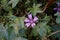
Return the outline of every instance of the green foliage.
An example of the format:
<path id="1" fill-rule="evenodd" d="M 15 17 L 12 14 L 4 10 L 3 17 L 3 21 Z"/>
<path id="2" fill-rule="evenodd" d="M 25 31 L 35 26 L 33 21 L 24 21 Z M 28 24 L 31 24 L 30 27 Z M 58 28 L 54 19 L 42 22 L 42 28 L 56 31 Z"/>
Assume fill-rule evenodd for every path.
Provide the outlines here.
<path id="1" fill-rule="evenodd" d="M 34 3 L 32 7 L 33 8 L 29 8 L 27 9 L 31 11 L 30 12 L 34 15 L 36 15 L 38 13 L 42 13 L 41 9 L 39 7 L 42 5 L 40 4 L 36 4 Z"/>
<path id="2" fill-rule="evenodd" d="M 12 8 L 13 8 L 18 4 L 19 0 L 10 0 L 8 4 L 12 4 Z"/>
<path id="3" fill-rule="evenodd" d="M 47 8 L 47 10 L 46 10 L 47 12 L 44 12 L 42 10 L 46 2 L 47 2 L 47 0 L 41 0 L 41 1 L 40 0 L 0 0 L 0 40 L 42 40 L 42 38 L 44 38 L 44 37 L 47 38 L 48 34 L 49 34 L 58 30 L 60 30 L 60 13 L 59 12 L 56 13 L 55 16 L 58 16 L 56 17 L 56 21 L 54 20 L 55 17 L 54 16 L 52 16 L 55 13 L 52 11 L 52 9 L 50 10 Z M 35 26 L 32 28 L 29 27 L 28 28 L 25 26 L 25 22 L 24 21 L 27 18 L 28 13 L 31 13 L 33 16 L 37 16 L 38 17 L 38 21 Z M 48 38 L 53 40 L 55 40 L 55 38 L 59 38 L 60 39 L 60 33 L 57 33 L 57 34 L 52 36 L 52 38 Z M 46 15 L 49 14 L 49 12 L 53 12 L 53 14 L 52 13 L 50 13 L 50 15 Z M 49 10 L 49 12 L 47 10 Z M 38 14 L 36 15 L 36 14 Z M 55 23 L 55 22 L 57 22 Z M 56 25 L 58 25 L 56 26 Z M 51 31 L 53 31 L 51 32 Z M 40 1 L 40 2 L 39 1 Z M 51 8 L 51 7 L 50 8 Z M 57 24 L 56 24 L 57 23 Z M 59 24 L 59 25 L 58 24 Z M 53 38 L 54 38 L 54 39 Z"/>
<path id="4" fill-rule="evenodd" d="M 2 35 L 0 36 L 3 36 L 3 39 L 4 37 L 8 40 L 8 35 L 7 28 L 4 27 L 2 23 L 0 23 L 0 32 Z"/>
<path id="5" fill-rule="evenodd" d="M 60 13 L 58 12 L 54 15 L 57 16 L 56 21 L 58 23 L 60 23 Z"/>
<path id="6" fill-rule="evenodd" d="M 40 29 L 39 27 L 38 31 L 41 37 L 47 36 L 47 34 L 49 34 L 51 30 L 49 29 L 51 29 L 49 25 L 46 24 L 50 21 L 50 17 L 46 15 L 41 21 L 39 24 Z"/>
<path id="7" fill-rule="evenodd" d="M 52 30 L 55 31 L 60 30 L 60 24 L 54 26 L 52 26 Z M 55 38 L 59 38 L 59 40 L 60 40 L 60 32 L 57 33 L 51 37 Z"/>
<path id="8" fill-rule="evenodd" d="M 47 26 L 48 21 L 49 23 L 50 17 L 46 15 L 42 20 L 40 18 L 41 22 L 38 23 L 37 26 L 36 25 L 32 31 L 33 35 L 37 36 L 38 34 L 42 37 L 48 36 L 46 35 L 48 34 L 52 31 L 50 30 L 51 28 L 48 24 Z"/>
<path id="9" fill-rule="evenodd" d="M 1 3 L 4 8 L 8 7 L 7 6 L 7 0 L 2 0 Z"/>
<path id="10" fill-rule="evenodd" d="M 25 36 L 26 38 L 26 29 L 20 29 L 19 32 L 20 36 Z"/>
<path id="11" fill-rule="evenodd" d="M 27 40 L 27 39 L 22 37 L 18 37 L 13 40 Z"/>
<path id="12" fill-rule="evenodd" d="M 41 23 L 38 25 L 40 25 L 40 29 L 39 27 L 38 31 L 41 37 L 47 36 L 48 32 L 49 34 L 50 32 L 51 31 L 49 26 L 48 26 L 46 22 Z"/>

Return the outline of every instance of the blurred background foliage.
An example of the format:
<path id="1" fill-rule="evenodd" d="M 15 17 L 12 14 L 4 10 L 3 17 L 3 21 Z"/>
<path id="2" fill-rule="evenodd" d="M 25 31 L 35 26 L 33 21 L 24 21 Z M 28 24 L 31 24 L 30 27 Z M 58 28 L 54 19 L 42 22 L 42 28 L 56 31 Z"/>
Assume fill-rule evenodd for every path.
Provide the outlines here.
<path id="1" fill-rule="evenodd" d="M 0 40 L 60 40 L 60 33 L 59 32 L 55 34 L 54 32 L 58 31 L 59 29 L 60 31 L 60 13 L 53 10 L 54 7 L 56 7 L 56 2 L 59 1 L 60 1 L 60 0 L 0 0 Z M 24 24 L 25 24 L 24 21 L 27 15 L 28 14 L 30 13 L 34 16 L 37 16 L 39 20 L 38 21 L 38 22 L 35 27 L 30 29 L 31 28 L 27 28 Z M 48 36 L 53 33 L 55 35 Z"/>

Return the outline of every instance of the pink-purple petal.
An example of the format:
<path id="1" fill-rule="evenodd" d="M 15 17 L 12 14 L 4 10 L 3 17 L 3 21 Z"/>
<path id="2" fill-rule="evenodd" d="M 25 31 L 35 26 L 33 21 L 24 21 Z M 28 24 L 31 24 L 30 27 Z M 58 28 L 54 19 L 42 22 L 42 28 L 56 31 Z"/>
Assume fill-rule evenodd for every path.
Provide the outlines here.
<path id="1" fill-rule="evenodd" d="M 58 12 L 60 12 L 60 8 L 59 7 Z"/>
<path id="2" fill-rule="evenodd" d="M 25 26 L 28 27 L 30 26 L 30 23 L 26 23 Z"/>
<path id="3" fill-rule="evenodd" d="M 34 27 L 35 25 L 35 23 L 33 23 L 32 22 L 31 27 Z"/>
<path id="4" fill-rule="evenodd" d="M 30 14 L 29 13 L 28 18 L 32 20 L 32 14 Z"/>
<path id="5" fill-rule="evenodd" d="M 31 27 L 29 26 L 34 27 L 36 22 L 37 22 L 38 18 L 35 16 L 33 20 L 32 15 L 33 14 L 29 14 L 28 16 L 29 17 L 24 20 L 26 28 L 27 27 Z"/>
<path id="6" fill-rule="evenodd" d="M 39 19 L 35 16 L 33 20 L 35 22 Z"/>
<path id="7" fill-rule="evenodd" d="M 57 8 L 55 8 L 53 9 L 57 11 Z"/>
<path id="8" fill-rule="evenodd" d="M 24 21 L 25 22 L 29 22 L 30 21 L 27 17 Z"/>
<path id="9" fill-rule="evenodd" d="M 58 8 L 60 5 L 60 3 L 58 1 L 57 4 Z"/>

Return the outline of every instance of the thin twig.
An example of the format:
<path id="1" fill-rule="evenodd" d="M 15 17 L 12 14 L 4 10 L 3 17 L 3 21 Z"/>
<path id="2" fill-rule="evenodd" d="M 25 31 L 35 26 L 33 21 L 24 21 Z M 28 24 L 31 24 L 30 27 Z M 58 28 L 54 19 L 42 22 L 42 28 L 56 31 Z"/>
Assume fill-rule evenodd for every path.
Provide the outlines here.
<path id="1" fill-rule="evenodd" d="M 49 3 L 46 3 L 45 7 L 44 7 L 43 11 L 44 13 L 47 8 L 48 4 Z"/>
<path id="2" fill-rule="evenodd" d="M 48 37 L 49 37 L 59 32 L 60 32 L 60 30 L 57 31 L 52 33 L 47 36 Z"/>

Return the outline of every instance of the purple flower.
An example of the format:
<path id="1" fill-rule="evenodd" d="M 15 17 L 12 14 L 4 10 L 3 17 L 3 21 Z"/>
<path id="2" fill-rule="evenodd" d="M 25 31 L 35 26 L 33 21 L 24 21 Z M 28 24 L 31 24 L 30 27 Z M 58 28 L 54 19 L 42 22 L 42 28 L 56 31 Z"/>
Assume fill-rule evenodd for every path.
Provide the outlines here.
<path id="1" fill-rule="evenodd" d="M 58 7 L 54 8 L 55 11 L 60 12 L 60 3 L 58 1 L 57 6 Z"/>
<path id="2" fill-rule="evenodd" d="M 28 18 L 27 18 L 24 20 L 26 28 L 27 27 L 34 27 L 36 22 L 37 22 L 38 19 L 35 15 L 33 19 L 32 17 L 32 14 L 28 14 Z"/>

